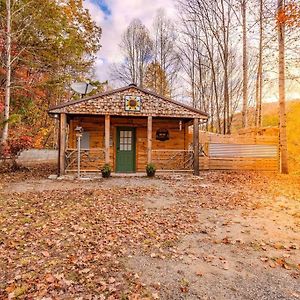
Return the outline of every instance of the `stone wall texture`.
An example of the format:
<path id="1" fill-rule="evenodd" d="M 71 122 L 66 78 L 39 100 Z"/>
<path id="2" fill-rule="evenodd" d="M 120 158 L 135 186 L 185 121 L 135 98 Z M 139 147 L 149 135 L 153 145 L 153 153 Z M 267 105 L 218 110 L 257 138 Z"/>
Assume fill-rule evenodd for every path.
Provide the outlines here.
<path id="1" fill-rule="evenodd" d="M 181 103 L 151 93 L 139 88 L 128 86 L 127 88 L 119 89 L 114 92 L 101 94 L 84 99 L 64 104 L 50 110 L 50 113 L 84 114 L 97 115 L 106 115 L 104 114 L 123 116 L 147 116 L 160 117 L 183 118 L 206 118 L 207 116 L 203 113 L 193 108 Z M 141 107 L 140 111 L 125 111 L 125 96 L 141 96 Z"/>

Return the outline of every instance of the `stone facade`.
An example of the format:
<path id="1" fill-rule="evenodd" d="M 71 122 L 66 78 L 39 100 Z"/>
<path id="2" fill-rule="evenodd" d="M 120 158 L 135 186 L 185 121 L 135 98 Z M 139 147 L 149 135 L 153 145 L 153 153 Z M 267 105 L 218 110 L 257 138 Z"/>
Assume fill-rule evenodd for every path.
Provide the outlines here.
<path id="1" fill-rule="evenodd" d="M 106 114 L 118 116 L 151 116 L 155 117 L 188 118 L 188 119 L 197 118 L 205 119 L 208 117 L 205 113 L 181 103 L 165 98 L 143 89 L 131 85 L 126 87 L 97 95 L 76 101 L 68 102 L 57 106 L 49 110 L 50 114 L 60 113 L 73 114 L 100 115 L 106 115 Z M 141 107 L 140 111 L 125 111 L 125 96 L 139 96 L 141 99 Z"/>

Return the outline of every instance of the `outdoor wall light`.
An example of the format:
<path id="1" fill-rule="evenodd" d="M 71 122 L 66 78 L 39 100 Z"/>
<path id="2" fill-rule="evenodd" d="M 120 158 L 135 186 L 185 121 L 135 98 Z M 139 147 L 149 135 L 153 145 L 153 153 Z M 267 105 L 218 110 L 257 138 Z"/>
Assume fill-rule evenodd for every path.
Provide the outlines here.
<path id="1" fill-rule="evenodd" d="M 76 137 L 82 137 L 83 132 L 83 128 L 81 126 L 77 126 L 75 129 Z"/>
<path id="2" fill-rule="evenodd" d="M 59 114 L 55 113 L 56 114 L 51 114 L 50 117 L 54 119 L 58 119 L 57 120 L 59 119 Z"/>

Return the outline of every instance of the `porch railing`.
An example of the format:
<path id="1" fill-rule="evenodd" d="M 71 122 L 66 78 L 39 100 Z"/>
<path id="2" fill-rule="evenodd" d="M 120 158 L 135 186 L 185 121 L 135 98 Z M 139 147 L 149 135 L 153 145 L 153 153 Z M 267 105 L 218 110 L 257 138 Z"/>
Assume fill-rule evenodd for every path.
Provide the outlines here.
<path id="1" fill-rule="evenodd" d="M 193 151 L 191 150 L 172 150 L 167 149 L 163 150 L 152 150 L 152 162 L 156 165 L 157 169 L 157 170 L 172 171 L 189 171 L 193 169 L 193 164 L 194 158 Z"/>
<path id="2" fill-rule="evenodd" d="M 91 149 L 81 149 L 80 152 L 80 165 L 81 169 L 83 172 L 87 172 L 100 171 L 104 164 L 105 160 L 105 150 L 101 148 L 95 148 Z M 66 171 L 77 171 L 78 156 L 78 152 L 77 149 L 67 149 L 65 153 Z"/>

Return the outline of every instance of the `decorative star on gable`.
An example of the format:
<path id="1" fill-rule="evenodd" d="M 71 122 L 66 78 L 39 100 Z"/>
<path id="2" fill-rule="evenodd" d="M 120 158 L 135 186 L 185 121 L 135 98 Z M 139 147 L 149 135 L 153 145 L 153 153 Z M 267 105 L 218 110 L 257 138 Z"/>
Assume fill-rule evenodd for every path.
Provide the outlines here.
<path id="1" fill-rule="evenodd" d="M 126 95 L 125 98 L 125 111 L 141 111 L 141 98 L 140 96 Z"/>

